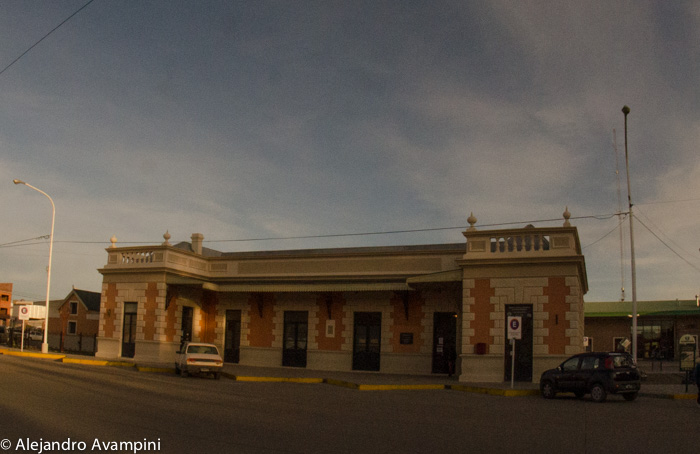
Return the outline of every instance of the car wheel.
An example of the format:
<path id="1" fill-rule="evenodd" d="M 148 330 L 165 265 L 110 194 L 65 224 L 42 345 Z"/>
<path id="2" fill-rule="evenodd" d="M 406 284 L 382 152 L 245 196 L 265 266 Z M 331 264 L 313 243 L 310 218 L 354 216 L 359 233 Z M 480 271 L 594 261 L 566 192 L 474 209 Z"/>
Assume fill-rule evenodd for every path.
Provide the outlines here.
<path id="1" fill-rule="evenodd" d="M 187 377 L 188 375 L 188 371 L 185 369 L 181 369 L 181 374 L 179 374 L 183 377 Z"/>
<path id="2" fill-rule="evenodd" d="M 552 382 L 550 381 L 543 381 L 540 386 L 541 395 L 545 398 L 547 399 L 551 399 L 555 397 L 556 393 Z"/>
<path id="3" fill-rule="evenodd" d="M 176 362 L 175 367 L 175 373 L 178 375 L 180 375 L 181 371 L 178 366 Z"/>
<path id="4" fill-rule="evenodd" d="M 601 384 L 595 384 L 591 389 L 591 396 L 594 401 L 600 403 L 604 402 L 606 400 L 607 394 L 604 388 Z"/>
<path id="5" fill-rule="evenodd" d="M 637 398 L 638 394 L 637 392 L 632 392 L 634 393 L 627 393 L 623 394 L 624 399 L 627 401 L 633 401 Z"/>
<path id="6" fill-rule="evenodd" d="M 220 378 L 220 374 L 221 373 L 218 372 L 214 373 L 214 378 L 217 380 L 221 379 Z"/>

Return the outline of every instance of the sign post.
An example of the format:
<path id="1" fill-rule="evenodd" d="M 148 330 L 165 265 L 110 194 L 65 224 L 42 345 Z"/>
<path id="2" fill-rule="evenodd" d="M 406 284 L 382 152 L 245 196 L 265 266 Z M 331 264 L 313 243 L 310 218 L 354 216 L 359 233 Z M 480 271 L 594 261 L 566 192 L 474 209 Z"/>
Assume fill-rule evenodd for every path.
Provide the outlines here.
<path id="1" fill-rule="evenodd" d="M 507 331 L 507 336 L 510 341 L 512 346 L 511 351 L 512 358 L 511 359 L 511 389 L 514 389 L 515 359 L 516 339 L 521 339 L 522 335 L 522 316 L 507 316 L 507 323 L 508 324 Z"/>
<path id="2" fill-rule="evenodd" d="M 30 314 L 29 309 L 27 306 L 23 306 L 19 308 L 19 310 L 18 319 L 22 321 L 21 340 L 21 352 L 23 352 L 24 338 L 26 320 L 30 320 Z"/>
<path id="3" fill-rule="evenodd" d="M 688 393 L 688 383 L 690 380 L 690 373 L 695 369 L 695 363 L 696 343 L 695 338 L 691 335 L 686 334 L 679 339 L 680 361 L 680 370 L 686 372 L 685 386 L 686 384 L 685 392 Z"/>

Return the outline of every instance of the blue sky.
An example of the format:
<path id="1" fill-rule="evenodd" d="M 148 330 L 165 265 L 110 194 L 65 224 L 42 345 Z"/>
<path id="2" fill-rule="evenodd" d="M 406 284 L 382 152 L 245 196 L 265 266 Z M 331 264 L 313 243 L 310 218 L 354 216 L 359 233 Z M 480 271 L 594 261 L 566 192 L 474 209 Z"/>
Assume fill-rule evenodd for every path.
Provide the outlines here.
<path id="1" fill-rule="evenodd" d="M 213 1 L 94 1 L 0 75 L 0 207 L 4 218 L 0 244 L 0 281 L 14 283 L 15 298 L 43 299 L 49 243 L 45 240 L 7 245 L 50 233 L 50 204 L 41 194 L 11 182 L 18 177 L 52 195 L 57 210 L 51 298 L 63 298 L 73 287 L 99 292 L 109 239 L 114 234 L 122 245 L 162 242 L 167 229 L 175 242 L 188 240 L 194 231 L 204 234 L 207 247 L 225 251 L 463 242 L 460 229 L 397 234 L 269 241 L 218 241 L 466 226 L 470 211 L 485 225 L 558 219 L 568 205 L 584 247 L 590 288 L 586 301 L 619 300 L 623 269 L 627 300 L 631 300 L 628 222 L 622 225 L 625 259 L 621 267 L 618 218 L 607 216 L 618 211 L 613 130 L 616 130 L 623 210 L 627 211 L 622 106 L 629 105 L 629 146 L 639 300 L 692 299 L 700 290 L 700 94 L 700 5 L 696 2 L 559 2 Z M 0 2 L 0 69 L 6 66 L 87 1 L 4 1 Z M 562 225 L 554 220 L 537 226 Z"/>

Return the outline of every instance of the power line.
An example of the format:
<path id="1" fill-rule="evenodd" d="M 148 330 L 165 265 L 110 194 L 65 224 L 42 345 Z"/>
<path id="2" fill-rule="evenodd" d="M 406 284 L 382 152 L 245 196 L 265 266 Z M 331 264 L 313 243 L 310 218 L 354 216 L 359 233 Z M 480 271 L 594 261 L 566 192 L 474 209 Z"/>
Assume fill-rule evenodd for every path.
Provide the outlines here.
<path id="1" fill-rule="evenodd" d="M 462 225 L 460 226 L 442 227 L 381 231 L 330 234 L 308 235 L 277 237 L 241 238 L 236 239 L 204 240 L 205 243 L 243 242 L 284 240 L 332 238 L 398 234 L 453 230 L 463 230 L 467 227 Z M 537 224 L 541 223 L 562 221 L 562 217 L 549 219 L 532 220 L 485 224 L 478 224 L 474 227 L 480 228 L 501 227 L 505 226 Z M 589 219 L 602 220 L 606 220 L 619 215 L 629 213 L 613 213 L 609 214 L 580 216 L 571 216 L 571 220 Z M 72 244 L 106 244 L 106 241 L 64 240 L 54 240 L 55 244 L 59 243 Z M 146 244 L 153 245 L 154 241 L 121 241 L 122 244 Z M 0 244 L 0 247 L 12 247 L 7 245 L 12 243 Z M 26 245 L 39 244 L 41 243 L 30 243 Z"/>
<path id="2" fill-rule="evenodd" d="M 0 71 L 0 75 L 1 75 L 12 66 L 16 63 L 27 54 L 35 47 L 55 31 L 67 22 L 95 0 L 90 0 L 55 27 L 16 58 L 10 63 L 1 70 Z"/>
<path id="3" fill-rule="evenodd" d="M 290 236 L 286 237 L 269 237 L 238 239 L 212 240 L 205 240 L 204 242 L 218 243 L 219 242 L 243 242 L 258 241 L 281 240 L 306 239 L 323 238 L 348 237 L 397 234 L 406 233 L 415 233 L 435 231 L 454 230 L 463 230 L 467 226 L 461 225 L 462 226 L 443 227 L 412 229 L 368 232 L 335 234 L 315 235 Z M 562 221 L 562 218 L 523 221 L 487 224 L 479 224 L 474 227 L 480 228 L 527 224 Z M 570 217 L 570 219 L 591 219 L 604 220 L 619 215 L 617 213 L 603 215 Z"/>
<path id="4" fill-rule="evenodd" d="M 13 297 L 17 296 L 25 300 L 31 300 L 36 301 L 40 300 L 43 296 L 31 295 L 23 293 L 18 293 L 14 291 L 13 291 L 12 295 Z"/>
<path id="5" fill-rule="evenodd" d="M 641 210 L 637 209 L 637 214 L 641 214 L 646 220 L 654 229 L 658 231 L 674 245 L 679 250 L 683 250 L 683 246 L 680 245 L 675 241 L 662 229 L 658 225 L 654 223 L 652 219 L 648 216 Z"/>
<path id="6" fill-rule="evenodd" d="M 700 272 L 700 268 L 693 264 L 681 255 L 668 244 L 663 240 L 640 219 L 636 215 L 635 217 L 640 223 L 643 226 L 658 240 L 672 252 L 687 264 L 696 270 Z"/>
<path id="7" fill-rule="evenodd" d="M 626 215 L 620 219 L 618 223 L 615 227 L 600 238 L 587 245 L 582 247 L 582 249 L 585 249 L 594 245 L 601 241 L 614 232 L 619 229 L 626 218 Z"/>
<path id="8" fill-rule="evenodd" d="M 28 241 L 31 241 L 43 239 L 49 239 L 50 235 L 43 235 L 45 236 L 41 236 L 33 238 L 15 241 L 7 243 L 1 244 L 0 243 L 0 247 L 8 247 L 14 245 L 22 245 L 19 243 L 24 243 Z M 39 244 L 37 243 L 30 243 L 33 244 Z"/>

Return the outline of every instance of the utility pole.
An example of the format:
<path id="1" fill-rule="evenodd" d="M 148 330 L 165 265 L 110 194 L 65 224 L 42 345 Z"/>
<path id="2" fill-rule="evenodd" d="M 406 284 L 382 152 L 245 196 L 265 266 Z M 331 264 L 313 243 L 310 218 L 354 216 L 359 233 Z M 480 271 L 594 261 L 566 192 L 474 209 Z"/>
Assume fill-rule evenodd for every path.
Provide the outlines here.
<path id="1" fill-rule="evenodd" d="M 630 108 L 626 105 L 621 109 L 624 116 L 625 155 L 627 177 L 628 197 L 629 214 L 631 258 L 632 299 L 633 300 L 632 317 L 632 354 L 634 363 L 637 364 L 637 354 L 638 350 L 637 333 L 637 309 L 636 280 L 635 249 L 634 246 L 633 221 L 633 206 L 631 196 L 631 189 L 628 156 L 628 139 L 627 117 L 630 112 Z"/>

